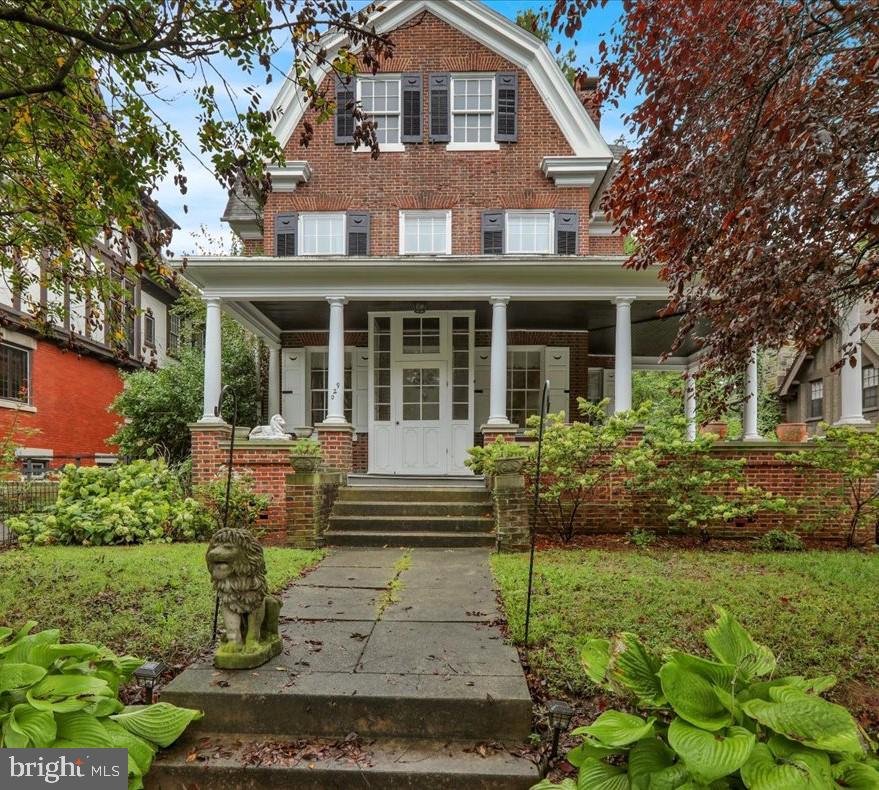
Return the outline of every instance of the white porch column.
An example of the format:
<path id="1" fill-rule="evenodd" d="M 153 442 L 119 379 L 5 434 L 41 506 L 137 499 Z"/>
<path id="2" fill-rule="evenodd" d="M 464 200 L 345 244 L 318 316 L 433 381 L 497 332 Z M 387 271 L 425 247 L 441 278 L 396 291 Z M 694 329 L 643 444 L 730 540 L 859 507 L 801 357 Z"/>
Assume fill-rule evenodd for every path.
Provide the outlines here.
<path id="1" fill-rule="evenodd" d="M 490 406 L 487 426 L 500 426 L 511 425 L 507 413 L 507 324 L 506 311 L 509 297 L 491 297 L 492 311 L 491 355 L 490 360 Z"/>
<path id="2" fill-rule="evenodd" d="M 686 420 L 686 433 L 688 441 L 695 441 L 697 433 L 697 412 L 696 389 L 695 371 L 689 369 L 687 373 L 684 408 Z"/>
<path id="3" fill-rule="evenodd" d="M 634 297 L 622 296 L 613 300 L 616 306 L 615 349 L 614 406 L 614 413 L 631 410 L 632 405 L 632 354 L 631 331 L 631 307 Z"/>
<path id="4" fill-rule="evenodd" d="M 204 359 L 203 413 L 200 423 L 216 423 L 224 421 L 215 412 L 221 395 L 222 385 L 221 363 L 222 359 L 221 312 L 221 303 L 219 299 L 213 298 L 205 299 L 206 311 Z"/>
<path id="5" fill-rule="evenodd" d="M 743 441 L 762 441 L 763 439 L 758 430 L 758 408 L 759 388 L 757 354 L 757 347 L 752 345 L 746 371 L 743 429 Z"/>
<path id="6" fill-rule="evenodd" d="M 326 297 L 330 307 L 328 349 L 327 412 L 325 417 L 324 424 L 345 425 L 344 400 L 345 355 L 344 348 L 344 306 L 347 302 L 346 297 Z"/>
<path id="7" fill-rule="evenodd" d="M 853 358 L 855 362 L 854 366 L 846 359 L 840 370 L 841 392 L 841 403 L 840 416 L 836 424 L 861 426 L 869 424 L 863 415 L 863 396 L 861 336 L 860 321 L 861 323 L 860 306 L 857 304 L 841 317 L 841 345 L 853 344 L 854 350 Z"/>
<path id="8" fill-rule="evenodd" d="M 268 410 L 268 419 L 280 413 L 280 345 L 273 343 L 267 343 L 268 351 L 268 390 L 267 394 Z"/>

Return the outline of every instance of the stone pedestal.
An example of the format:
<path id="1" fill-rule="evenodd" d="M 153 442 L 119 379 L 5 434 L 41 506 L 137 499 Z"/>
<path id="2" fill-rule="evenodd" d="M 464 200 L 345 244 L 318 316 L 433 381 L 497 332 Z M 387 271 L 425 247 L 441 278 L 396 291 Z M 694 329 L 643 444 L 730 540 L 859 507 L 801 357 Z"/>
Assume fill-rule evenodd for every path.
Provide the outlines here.
<path id="1" fill-rule="evenodd" d="M 497 548 L 499 552 L 523 551 L 530 546 L 530 494 L 526 486 L 525 476 L 519 473 L 497 475 L 493 478 L 492 491 L 494 505 L 497 542 Z"/>
<path id="2" fill-rule="evenodd" d="M 480 429 L 483 436 L 483 446 L 487 446 L 492 443 L 500 436 L 506 441 L 514 441 L 518 430 L 518 424 L 511 424 L 500 425 L 484 424 Z"/>
<path id="3" fill-rule="evenodd" d="M 321 446 L 324 462 L 327 467 L 347 474 L 353 470 L 353 426 L 349 424 L 322 423 L 316 426 L 317 436 Z"/>
<path id="4" fill-rule="evenodd" d="M 344 478 L 341 473 L 314 471 L 288 474 L 286 480 L 286 545 L 297 548 L 312 549 L 321 546 L 323 542 L 323 533 L 327 528 L 329 516 L 339 488 L 343 483 Z"/>

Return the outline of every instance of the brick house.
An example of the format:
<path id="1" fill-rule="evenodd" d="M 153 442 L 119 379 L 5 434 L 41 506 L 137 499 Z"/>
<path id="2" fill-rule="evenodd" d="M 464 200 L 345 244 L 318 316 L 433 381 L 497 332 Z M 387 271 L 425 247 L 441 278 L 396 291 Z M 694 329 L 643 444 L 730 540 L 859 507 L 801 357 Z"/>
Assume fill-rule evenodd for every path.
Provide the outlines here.
<path id="1" fill-rule="evenodd" d="M 576 414 L 576 398 L 609 399 L 614 410 L 630 408 L 632 370 L 658 368 L 677 331 L 676 319 L 656 316 L 668 293 L 653 271 L 624 270 L 624 243 L 598 206 L 621 153 L 602 138 L 592 80 L 570 86 L 544 43 L 476 0 L 389 0 L 375 16 L 377 31 L 391 33 L 395 54 L 377 71 L 346 82 L 318 67 L 313 76 L 338 101 L 333 121 L 320 124 L 287 80 L 272 106 L 280 114 L 274 130 L 286 153 L 286 165 L 270 168 L 274 188 L 261 209 L 233 194 L 223 217 L 243 241 L 245 256 L 189 258 L 186 276 L 199 286 L 207 305 L 204 427 L 211 426 L 220 390 L 220 312 L 225 309 L 269 346 L 268 407 L 300 434 L 315 429 L 333 460 L 348 472 L 388 475 L 465 476 L 466 448 L 495 435 L 522 431 L 527 416 L 538 411 L 542 383 L 550 381 L 550 410 Z M 354 101 L 377 122 L 381 153 L 377 160 L 352 145 Z M 688 344 L 660 367 L 684 371 L 696 364 L 695 344 Z M 746 438 L 757 438 L 754 406 L 746 417 Z M 346 44 L 341 33 L 325 40 L 329 53 Z M 300 126 L 313 124 L 314 139 L 303 147 Z M 695 432 L 695 394 L 691 389 L 686 405 Z M 756 393 L 756 364 L 749 370 L 749 388 Z"/>
<path id="2" fill-rule="evenodd" d="M 0 284 L 0 429 L 7 435 L 12 432 L 23 473 L 36 475 L 71 462 L 87 465 L 115 463 L 116 457 L 107 440 L 115 432 L 119 417 L 107 410 L 123 386 L 119 372 L 165 364 L 173 354 L 180 337 L 179 319 L 169 311 L 179 293 L 176 289 L 160 285 L 143 275 L 137 280 L 126 273 L 118 252 L 97 241 L 90 255 L 91 266 L 105 267 L 110 277 L 125 278 L 128 299 L 137 312 L 126 321 L 123 349 L 111 342 L 108 322 L 95 326 L 86 321 L 87 307 L 67 294 L 59 297 L 35 280 L 25 292 L 13 289 L 7 281 Z M 64 299 L 63 324 L 37 329 L 32 317 L 50 302 Z M 168 228 L 176 227 L 172 220 L 158 208 L 160 220 Z M 132 248 L 130 264 L 136 263 L 139 250 Z M 25 263 L 38 275 L 39 262 Z"/>

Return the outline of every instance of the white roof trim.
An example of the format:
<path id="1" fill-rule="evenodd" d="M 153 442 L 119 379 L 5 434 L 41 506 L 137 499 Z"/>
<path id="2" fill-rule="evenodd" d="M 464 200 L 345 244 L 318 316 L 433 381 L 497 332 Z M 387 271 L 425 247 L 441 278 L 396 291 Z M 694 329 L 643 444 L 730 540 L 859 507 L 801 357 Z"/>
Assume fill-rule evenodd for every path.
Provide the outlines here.
<path id="1" fill-rule="evenodd" d="M 302 160 L 287 160 L 284 166 L 270 166 L 266 169 L 272 180 L 272 188 L 274 192 L 293 192 L 300 183 L 307 183 L 310 179 L 312 172 L 309 162 Z"/>
<path id="2" fill-rule="evenodd" d="M 372 21 L 378 34 L 390 32 L 421 12 L 427 11 L 499 54 L 526 72 L 573 150 L 575 156 L 600 158 L 607 166 L 613 159 L 612 152 L 544 43 L 479 0 L 387 0 L 382 10 L 373 16 Z M 280 113 L 272 131 L 284 147 L 305 113 L 306 106 L 291 69 L 271 106 L 271 111 Z M 324 47 L 330 58 L 347 42 L 344 32 L 326 37 Z M 318 84 L 328 74 L 329 68 L 316 66 L 311 69 L 312 76 Z"/>
<path id="3" fill-rule="evenodd" d="M 604 175 L 607 170 L 608 163 L 605 159 L 590 157 L 564 156 L 552 156 L 542 159 L 541 169 L 544 175 L 553 180 L 557 187 L 583 187 L 592 188 Z"/>

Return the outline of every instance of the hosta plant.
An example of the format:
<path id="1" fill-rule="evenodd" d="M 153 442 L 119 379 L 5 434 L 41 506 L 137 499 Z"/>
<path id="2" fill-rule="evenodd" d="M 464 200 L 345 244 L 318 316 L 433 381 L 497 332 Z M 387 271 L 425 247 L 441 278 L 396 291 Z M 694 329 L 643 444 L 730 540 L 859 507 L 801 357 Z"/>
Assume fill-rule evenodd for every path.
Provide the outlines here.
<path id="1" fill-rule="evenodd" d="M 566 757 L 579 771 L 578 781 L 568 780 L 557 786 L 546 780 L 533 789 L 559 787 L 576 790 L 688 790 L 747 788 L 751 790 L 816 790 L 840 788 L 879 789 L 879 766 L 873 745 L 847 710 L 819 696 L 835 682 L 832 677 L 775 676 L 776 659 L 770 650 L 754 641 L 741 625 L 726 612 L 717 607 L 718 621 L 705 632 L 705 640 L 714 658 L 709 659 L 669 649 L 661 658 L 646 648 L 634 634 L 623 633 L 610 640 L 590 639 L 581 655 L 587 675 L 601 687 L 632 698 L 633 706 L 645 710 L 642 716 L 614 710 L 604 712 L 591 724 L 573 731 L 584 741 Z"/>
<path id="2" fill-rule="evenodd" d="M 129 790 L 143 787 L 142 777 L 147 773 L 157 749 L 171 745 L 192 721 L 202 717 L 201 711 L 181 708 L 165 703 L 125 706 L 118 699 L 119 688 L 131 679 L 132 673 L 143 661 L 129 656 L 120 657 L 103 647 L 83 643 L 61 644 L 57 629 L 31 633 L 36 623 L 30 622 L 17 632 L 7 627 L 0 627 L 0 748 L 127 748 L 128 754 Z"/>

